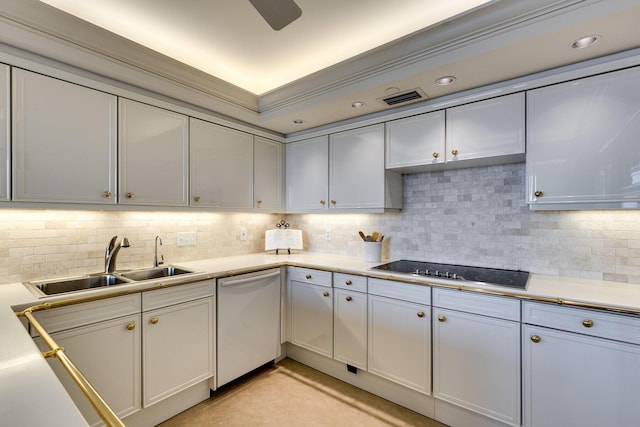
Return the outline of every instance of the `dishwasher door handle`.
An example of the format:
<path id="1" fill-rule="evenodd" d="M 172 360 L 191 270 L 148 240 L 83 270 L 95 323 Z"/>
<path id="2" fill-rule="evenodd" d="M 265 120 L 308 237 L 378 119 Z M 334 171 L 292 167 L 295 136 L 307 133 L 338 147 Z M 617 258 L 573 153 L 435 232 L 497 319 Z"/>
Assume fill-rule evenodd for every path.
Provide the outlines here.
<path id="1" fill-rule="evenodd" d="M 271 273 L 261 275 L 253 276 L 248 278 L 238 279 L 226 281 L 221 281 L 220 286 L 224 287 L 241 285 L 258 280 L 274 277 L 280 275 L 280 271 L 276 271 Z"/>

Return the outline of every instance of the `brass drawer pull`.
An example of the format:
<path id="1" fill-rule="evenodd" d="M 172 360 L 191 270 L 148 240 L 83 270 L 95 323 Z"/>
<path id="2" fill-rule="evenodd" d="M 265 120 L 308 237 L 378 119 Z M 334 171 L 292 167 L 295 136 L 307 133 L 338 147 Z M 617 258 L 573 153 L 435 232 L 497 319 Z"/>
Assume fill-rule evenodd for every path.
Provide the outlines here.
<path id="1" fill-rule="evenodd" d="M 324 200 L 320 200 L 320 204 L 323 205 L 327 204 L 326 203 L 326 201 Z"/>
<path id="2" fill-rule="evenodd" d="M 540 190 L 536 190 L 534 193 L 535 196 L 537 197 L 541 197 L 543 195 L 543 191 Z"/>
<path id="3" fill-rule="evenodd" d="M 593 321 L 589 319 L 586 319 L 582 321 L 582 325 L 587 328 L 591 328 L 594 324 L 594 322 Z"/>
<path id="4" fill-rule="evenodd" d="M 433 158 L 437 159 L 439 157 L 439 153 L 438 152 L 434 152 L 432 155 L 433 155 Z"/>
<path id="5" fill-rule="evenodd" d="M 530 338 L 533 343 L 539 343 L 541 341 L 541 337 L 537 335 L 532 335 Z"/>
<path id="6" fill-rule="evenodd" d="M 329 202 L 333 205 L 336 205 L 337 201 L 336 203 L 336 200 L 332 200 Z"/>
<path id="7" fill-rule="evenodd" d="M 103 197 L 108 198 L 110 198 L 112 196 L 112 192 L 110 191 L 104 191 L 103 193 Z"/>
<path id="8" fill-rule="evenodd" d="M 451 152 L 451 153 L 453 156 L 457 156 L 458 155 L 458 151 L 457 149 L 453 149 Z"/>
<path id="9" fill-rule="evenodd" d="M 195 196 L 194 198 L 194 202 L 198 203 L 199 202 L 201 201 L 201 197 L 199 196 Z"/>
<path id="10" fill-rule="evenodd" d="M 329 295 L 329 292 L 325 291 L 324 293 L 323 291 L 323 296 L 325 297 L 329 297 L 330 293 Z"/>
<path id="11" fill-rule="evenodd" d="M 352 301 L 352 297 L 351 296 L 347 296 L 346 299 L 346 301 Z"/>
<path id="12" fill-rule="evenodd" d="M 423 318 L 425 315 L 425 313 L 421 311 L 417 313 L 417 315 L 419 318 Z"/>
<path id="13" fill-rule="evenodd" d="M 127 327 L 127 330 L 131 331 L 135 329 L 135 323 L 132 322 L 132 323 L 127 324 L 126 329 Z"/>
<path id="14" fill-rule="evenodd" d="M 132 192 L 127 192 L 126 195 L 126 197 L 131 199 L 132 198 L 134 197 L 134 193 Z"/>
<path id="15" fill-rule="evenodd" d="M 439 315 L 438 317 L 438 321 L 440 322 L 444 322 L 446 321 L 446 317 L 443 315 Z"/>
<path id="16" fill-rule="evenodd" d="M 345 283 L 347 286 L 352 285 L 352 281 L 350 280 L 346 280 Z"/>
<path id="17" fill-rule="evenodd" d="M 311 279 L 312 277 L 312 275 L 308 274 L 305 276 L 307 280 Z"/>
<path id="18" fill-rule="evenodd" d="M 156 324 L 158 323 L 158 319 L 157 317 L 154 317 L 150 318 L 150 323 L 155 325 Z"/>

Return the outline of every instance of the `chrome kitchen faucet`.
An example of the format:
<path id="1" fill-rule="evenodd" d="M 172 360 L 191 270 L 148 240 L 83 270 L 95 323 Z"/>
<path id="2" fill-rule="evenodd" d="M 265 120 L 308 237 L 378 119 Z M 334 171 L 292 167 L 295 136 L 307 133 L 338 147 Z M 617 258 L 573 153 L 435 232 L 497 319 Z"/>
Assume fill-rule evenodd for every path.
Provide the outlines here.
<path id="1" fill-rule="evenodd" d="M 118 235 L 112 237 L 106 248 L 105 255 L 105 273 L 113 273 L 116 269 L 116 258 L 118 253 L 121 248 L 126 248 L 130 247 L 130 243 L 125 236 L 120 243 L 116 246 L 116 242 Z"/>
<path id="2" fill-rule="evenodd" d="M 158 262 L 158 243 L 161 247 L 163 245 L 162 240 L 159 235 L 156 235 L 155 239 L 154 258 L 153 263 L 153 267 L 155 268 L 162 264 L 164 264 L 164 256 L 161 252 L 160 258 L 161 256 L 161 260 L 162 261 Z"/>

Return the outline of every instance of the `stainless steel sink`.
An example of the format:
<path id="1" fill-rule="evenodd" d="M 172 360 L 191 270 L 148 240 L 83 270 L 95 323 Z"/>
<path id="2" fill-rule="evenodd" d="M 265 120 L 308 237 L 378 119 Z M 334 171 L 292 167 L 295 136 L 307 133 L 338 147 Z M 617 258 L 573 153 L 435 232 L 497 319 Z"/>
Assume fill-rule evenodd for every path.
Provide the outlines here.
<path id="1" fill-rule="evenodd" d="M 79 291 L 116 285 L 126 283 L 130 283 L 130 280 L 110 274 L 100 274 L 98 275 L 94 275 L 76 278 L 58 280 L 54 280 L 42 282 L 32 282 L 28 284 L 46 295 L 53 295 L 63 293 Z"/>
<path id="2" fill-rule="evenodd" d="M 193 271 L 186 270 L 171 266 L 164 267 L 159 267 L 141 270 L 137 270 L 126 272 L 119 273 L 119 275 L 123 277 L 134 281 L 138 281 L 155 279 L 180 275 L 193 273 Z"/>

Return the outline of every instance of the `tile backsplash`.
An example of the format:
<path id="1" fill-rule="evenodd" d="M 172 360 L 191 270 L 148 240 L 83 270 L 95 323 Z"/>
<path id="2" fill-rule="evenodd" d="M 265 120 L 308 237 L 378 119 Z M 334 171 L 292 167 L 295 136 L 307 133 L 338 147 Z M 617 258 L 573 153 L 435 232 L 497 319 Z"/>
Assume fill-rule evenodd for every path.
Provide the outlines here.
<path id="1" fill-rule="evenodd" d="M 292 227 L 303 229 L 305 249 L 314 252 L 364 256 L 363 243 L 357 233 L 359 229 L 367 233 L 377 230 L 384 234 L 383 258 L 396 259 L 400 258 L 524 270 L 535 273 L 608 280 L 640 284 L 640 211 L 574 211 L 532 212 L 525 203 L 525 165 L 515 164 L 404 175 L 404 209 L 398 213 L 372 214 L 298 214 L 285 217 Z M 121 251 L 118 257 L 118 268 L 151 267 L 155 235 L 160 235 L 164 243 L 161 249 L 168 263 L 177 263 L 189 260 L 261 252 L 264 247 L 264 232 L 285 216 L 273 214 L 187 212 L 33 210 L 0 209 L 0 283 L 5 283 L 84 274 L 103 270 L 105 245 L 113 235 L 128 236 L 132 246 Z M 176 246 L 177 232 L 196 231 L 196 246 Z M 247 241 L 240 240 L 240 229 L 247 230 Z M 330 240 L 326 239 L 326 229 L 330 229 Z"/>
<path id="2" fill-rule="evenodd" d="M 399 213 L 360 215 L 290 215 L 288 219 L 292 226 L 305 230 L 305 244 L 310 251 L 362 256 L 364 251 L 358 230 L 368 233 L 377 230 L 386 235 L 383 244 L 383 257 L 390 259 L 410 259 L 511 269 L 522 269 L 536 273 L 635 283 L 640 284 L 640 211 L 565 211 L 531 212 L 525 202 L 525 163 L 404 175 L 404 209 Z M 325 240 L 325 230 L 331 229 L 331 241 Z"/>

